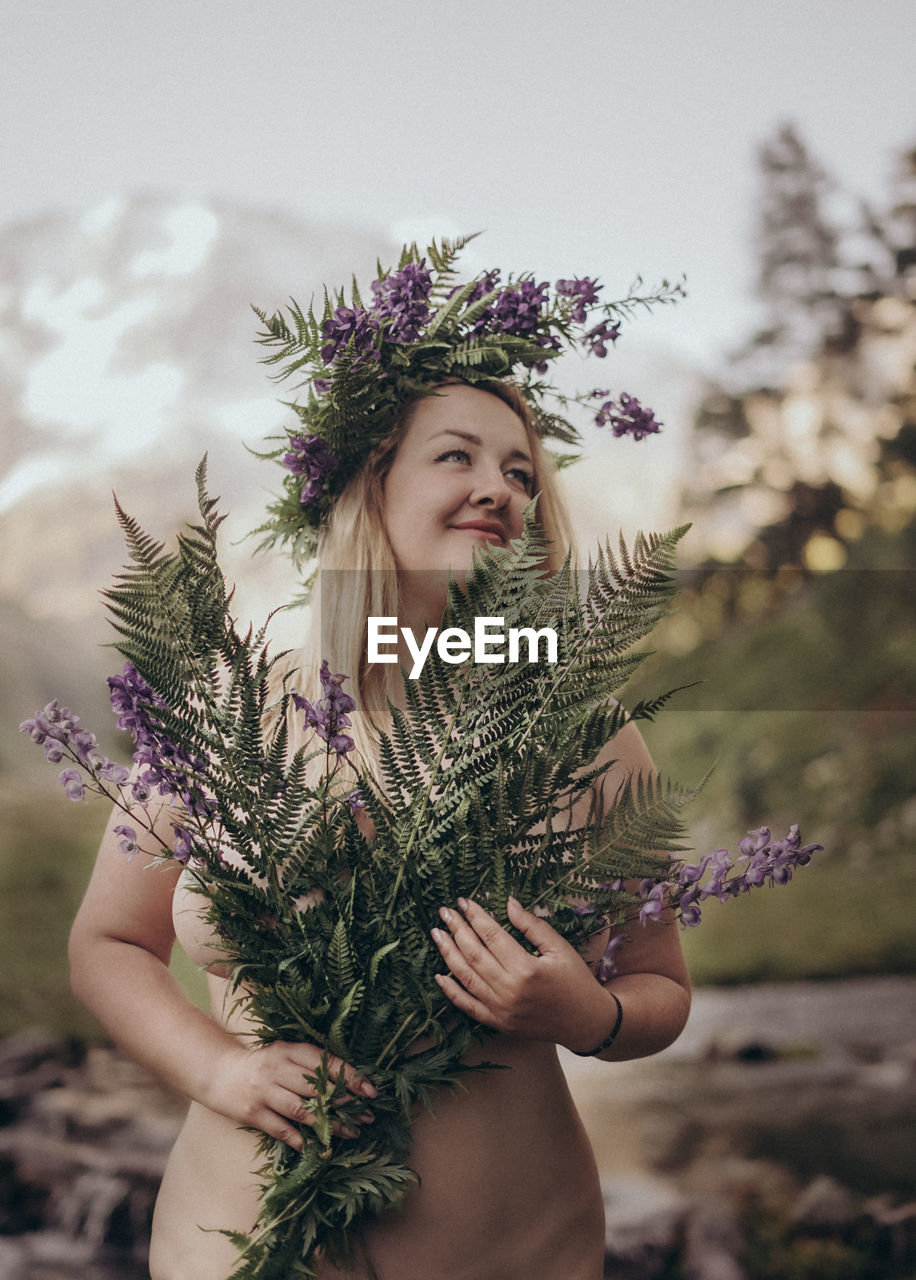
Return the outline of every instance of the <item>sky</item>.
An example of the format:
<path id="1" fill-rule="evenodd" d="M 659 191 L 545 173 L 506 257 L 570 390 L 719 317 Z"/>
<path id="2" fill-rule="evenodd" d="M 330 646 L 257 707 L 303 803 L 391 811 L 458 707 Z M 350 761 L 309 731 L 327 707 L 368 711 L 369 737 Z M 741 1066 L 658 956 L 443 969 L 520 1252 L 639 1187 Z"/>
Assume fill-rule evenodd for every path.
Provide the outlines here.
<path id="1" fill-rule="evenodd" d="M 700 366 L 713 365 L 753 324 L 751 245 L 757 144 L 784 120 L 794 120 L 821 161 L 845 183 L 881 203 L 896 152 L 916 138 L 916 100 L 910 53 L 916 45 L 916 8 L 910 0 L 760 0 L 743 6 L 730 0 L 557 3 L 553 0 L 468 0 L 448 5 L 428 0 L 258 0 L 161 0 L 156 6 L 125 0 L 48 0 L 9 8 L 4 19 L 0 225 L 62 207 L 90 208 L 121 192 L 156 191 L 196 199 L 219 197 L 401 237 L 486 230 L 465 261 L 474 269 L 497 264 L 542 275 L 598 274 L 614 295 L 641 273 L 648 284 L 686 274 L 690 300 L 640 322 L 644 339 Z"/>

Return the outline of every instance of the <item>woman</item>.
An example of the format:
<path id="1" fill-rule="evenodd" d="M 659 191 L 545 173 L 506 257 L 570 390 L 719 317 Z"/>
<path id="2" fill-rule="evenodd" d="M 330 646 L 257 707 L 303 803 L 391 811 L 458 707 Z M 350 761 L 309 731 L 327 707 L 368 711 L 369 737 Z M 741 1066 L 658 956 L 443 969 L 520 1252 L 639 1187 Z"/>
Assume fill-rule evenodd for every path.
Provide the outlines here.
<path id="1" fill-rule="evenodd" d="M 476 903 L 442 903 L 442 925 L 432 933 L 450 974 L 439 985 L 455 1006 L 498 1032 L 468 1055 L 510 1068 L 470 1074 L 466 1089 L 439 1097 L 434 1113 L 416 1116 L 410 1160 L 420 1179 L 401 1210 L 368 1224 L 363 1242 L 378 1280 L 394 1277 L 493 1280 L 598 1280 L 603 1271 L 603 1211 L 594 1157 L 570 1097 L 554 1046 L 612 1061 L 656 1052 L 677 1037 L 688 1015 L 689 987 L 676 930 L 669 919 L 638 929 L 619 953 L 616 975 L 603 987 L 591 971 L 609 939 L 597 936 L 583 957 L 543 920 L 510 900 L 509 919 L 538 951 L 528 953 Z M 238 1258 L 220 1228 L 251 1230 L 257 1217 L 256 1140 L 244 1125 L 300 1147 L 294 1122 L 306 1120 L 304 1074 L 317 1068 L 322 1052 L 312 1044 L 257 1044 L 232 1000 L 198 910 L 200 900 L 179 883 L 177 871 L 147 872 L 142 857 L 125 860 L 113 827 L 124 819 L 119 812 L 110 822 L 70 943 L 74 991 L 132 1056 L 190 1099 L 189 1114 L 168 1163 L 155 1214 L 150 1265 L 153 1280 L 226 1280 Z M 444 382 L 412 402 L 336 497 L 321 552 L 322 567 L 395 571 L 396 607 L 379 608 L 390 573 L 350 575 L 364 598 L 340 590 L 325 600 L 325 631 L 364 651 L 366 615 L 392 613 L 416 631 L 440 617 L 448 575 L 469 568 L 476 548 L 504 544 L 521 533 L 523 509 L 537 492 L 539 519 L 555 538 L 565 527 L 553 480 L 524 399 L 509 385 Z M 166 969 L 176 933 L 193 960 L 210 967 L 211 1016 L 188 1003 Z M 365 719 L 354 733 L 371 752 L 371 722 L 382 723 L 385 692 L 400 692 L 391 666 L 369 668 L 363 658 L 358 680 Z M 603 785 L 611 796 L 623 778 L 653 767 L 632 724 L 615 737 Z M 343 1063 L 351 1094 L 373 1096 L 373 1085 Z M 349 1274 L 364 1280 L 371 1273 L 361 1261 Z M 345 1274 L 326 1264 L 322 1277 Z"/>

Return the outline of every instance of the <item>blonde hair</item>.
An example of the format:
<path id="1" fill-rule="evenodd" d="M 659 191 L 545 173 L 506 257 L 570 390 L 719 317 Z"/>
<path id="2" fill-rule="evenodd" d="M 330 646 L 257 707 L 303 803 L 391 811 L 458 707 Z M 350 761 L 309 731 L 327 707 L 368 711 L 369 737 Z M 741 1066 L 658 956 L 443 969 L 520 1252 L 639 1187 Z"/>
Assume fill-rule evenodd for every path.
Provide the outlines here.
<path id="1" fill-rule="evenodd" d="M 384 484 L 422 396 L 405 405 L 391 434 L 370 453 L 360 470 L 350 479 L 334 506 L 328 525 L 322 532 L 318 554 L 319 573 L 310 636 L 303 649 L 296 684 L 305 695 L 313 698 L 318 688 L 318 671 L 323 657 L 328 659 L 332 672 L 350 676 L 345 688 L 357 702 L 350 732 L 362 757 L 371 760 L 375 755 L 376 730 L 388 721 L 388 701 L 400 676 L 396 665 L 367 663 L 365 633 L 367 616 L 398 616 L 398 573 L 384 518 Z M 533 466 L 533 491 L 538 494 L 537 518 L 551 544 L 546 567 L 553 573 L 562 563 L 572 542 L 569 518 L 557 482 L 557 466 L 537 435 L 531 411 L 521 391 L 511 383 L 496 382 L 475 387 L 494 395 L 513 410 L 524 426 Z M 439 386 L 466 384 L 443 383 Z"/>

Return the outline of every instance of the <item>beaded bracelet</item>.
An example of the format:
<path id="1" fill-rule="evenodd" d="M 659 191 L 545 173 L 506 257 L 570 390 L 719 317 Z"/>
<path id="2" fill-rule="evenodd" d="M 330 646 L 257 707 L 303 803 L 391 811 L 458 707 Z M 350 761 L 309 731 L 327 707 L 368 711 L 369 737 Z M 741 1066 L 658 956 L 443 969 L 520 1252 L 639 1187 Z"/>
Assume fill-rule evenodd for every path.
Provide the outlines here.
<path id="1" fill-rule="evenodd" d="M 623 1012 L 622 1004 L 617 996 L 609 990 L 608 993 L 617 1005 L 617 1015 L 615 1023 L 609 1035 L 594 1049 L 587 1051 L 571 1051 L 577 1056 L 589 1057 L 598 1055 L 608 1049 L 613 1043 L 621 1027 Z"/>

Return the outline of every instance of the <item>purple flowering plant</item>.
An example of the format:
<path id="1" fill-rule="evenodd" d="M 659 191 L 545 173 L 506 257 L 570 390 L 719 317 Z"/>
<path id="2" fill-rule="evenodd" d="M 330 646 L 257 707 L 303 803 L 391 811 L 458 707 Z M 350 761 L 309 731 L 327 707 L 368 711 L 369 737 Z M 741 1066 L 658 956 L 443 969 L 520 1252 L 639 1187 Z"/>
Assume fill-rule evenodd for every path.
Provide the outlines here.
<path id="1" fill-rule="evenodd" d="M 466 895 L 483 904 L 505 926 L 508 894 L 545 915 L 562 936 L 579 947 L 609 924 L 616 930 L 594 972 L 602 982 L 613 974 L 618 951 L 640 926 L 678 916 L 685 927 L 697 924 L 709 899 L 730 900 L 762 885 L 785 884 L 819 846 L 803 845 L 796 826 L 780 841 L 764 826 L 741 839 L 736 856 L 723 849 L 687 863 L 680 812 L 696 789 L 644 777 L 573 826 L 573 804 L 603 775 L 594 758 L 627 722 L 653 717 L 669 695 L 627 709 L 613 696 L 636 665 L 631 648 L 649 633 L 673 595 L 672 554 L 683 529 L 639 539 L 617 559 L 604 547 L 592 563 L 584 592 L 569 572 L 550 577 L 539 570 L 548 546 L 528 509 L 522 538 L 477 562 L 462 588 L 453 583 L 443 624 L 473 629 L 473 616 L 504 616 L 511 608 L 535 627 L 554 621 L 565 588 L 559 662 L 480 668 L 428 662 L 418 680 L 405 682 L 406 710 L 395 708 L 370 766 L 355 747 L 356 700 L 325 659 L 311 700 L 297 691 L 283 654 L 271 654 L 265 628 L 239 634 L 215 551 L 221 517 L 206 492 L 203 463 L 197 475 L 201 518 L 169 553 L 118 508 L 132 561 L 106 595 L 125 667 L 108 681 L 113 713 L 134 741 L 134 768 L 111 762 L 71 711 L 54 701 L 20 727 L 56 766 L 69 799 L 103 794 L 124 812 L 115 832 L 123 856 L 178 863 L 200 893 L 238 994 L 264 1041 L 306 1039 L 325 1048 L 300 1152 L 261 1133 L 261 1206 L 256 1231 L 227 1233 L 239 1252 L 234 1280 L 317 1275 L 319 1255 L 345 1266 L 366 1218 L 398 1203 L 415 1177 L 410 1167 L 411 1124 L 418 1104 L 461 1081 L 470 1040 L 490 1032 L 455 1012 L 435 982 L 444 965 L 429 935 L 441 905 Z M 332 1054 L 353 1064 L 379 1091 L 375 1099 L 352 1098 L 327 1064 Z M 338 1122 L 359 1135 L 345 1140 L 334 1131 Z M 373 1125 L 352 1123 L 368 1109 Z"/>
<path id="2" fill-rule="evenodd" d="M 341 674 L 331 675 L 328 661 L 323 659 L 319 674 L 323 697 L 311 703 L 296 692 L 292 692 L 292 700 L 297 709 L 305 712 L 305 724 L 315 729 L 316 735 L 327 743 L 327 753 L 334 752 L 341 758 L 354 749 L 354 739 L 340 731 L 351 726 L 348 713 L 356 709 L 355 699 L 343 692 L 342 683 L 347 677 Z"/>
<path id="3" fill-rule="evenodd" d="M 589 276 L 558 279 L 553 286 L 528 274 L 504 278 L 497 268 L 460 282 L 455 261 L 470 238 L 431 243 L 422 254 L 415 244 L 405 246 L 395 270 L 379 269 L 365 304 L 355 283 L 349 300 L 342 289 L 325 298 L 323 310 L 304 310 L 296 304 L 272 315 L 257 311 L 263 326 L 257 341 L 272 349 L 263 362 L 278 367 L 277 380 L 295 377 L 305 396 L 289 404 L 299 421 L 277 447 L 259 456 L 280 462 L 285 471 L 282 494 L 269 507 L 268 518 L 254 533 L 266 548 L 279 541 L 289 547 L 298 566 L 315 556 L 318 534 L 340 492 L 373 448 L 391 434 L 406 403 L 448 380 L 483 386 L 511 378 L 528 402 L 537 432 L 566 446 L 579 447 L 581 436 L 570 415 L 574 407 L 588 408 L 597 393 L 606 401 L 593 418 L 638 441 L 658 431 L 661 424 L 632 397 L 590 392 L 567 397 L 545 380 L 551 362 L 567 350 L 602 359 L 619 337 L 622 324 L 642 308 L 673 302 L 683 295 L 683 283 L 663 280 L 657 289 L 644 292 L 639 278 L 623 298 L 603 300 L 604 286 Z"/>

